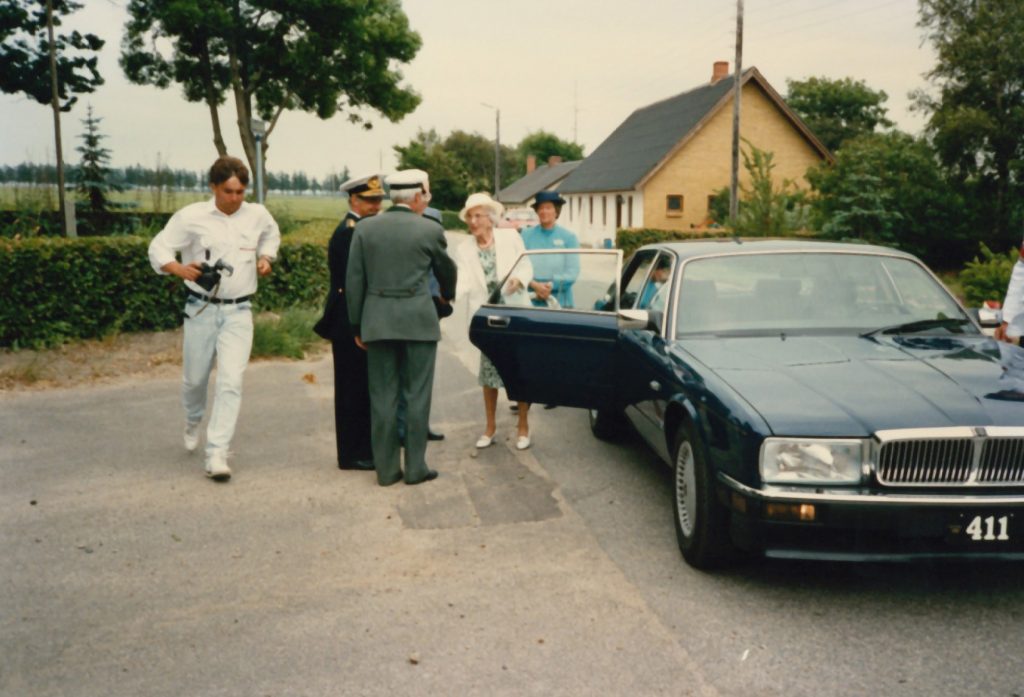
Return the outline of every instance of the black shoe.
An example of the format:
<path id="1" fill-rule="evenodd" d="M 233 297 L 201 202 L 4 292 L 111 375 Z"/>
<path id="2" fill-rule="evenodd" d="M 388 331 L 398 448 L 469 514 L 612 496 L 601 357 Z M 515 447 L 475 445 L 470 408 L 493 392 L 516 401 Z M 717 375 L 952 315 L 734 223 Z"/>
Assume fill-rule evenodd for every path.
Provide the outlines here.
<path id="1" fill-rule="evenodd" d="M 518 403 L 511 403 L 509 407 L 510 411 L 518 413 L 519 408 Z"/>
<path id="2" fill-rule="evenodd" d="M 557 405 L 549 404 L 543 406 L 544 410 L 551 410 L 557 408 Z"/>
<path id="3" fill-rule="evenodd" d="M 399 482 L 403 480 L 403 474 L 400 470 L 391 480 L 381 481 L 383 480 L 378 480 L 379 486 L 384 487 L 390 486 Z"/>
<path id="4" fill-rule="evenodd" d="M 354 460 L 341 463 L 337 466 L 342 470 L 356 470 L 369 471 L 374 470 L 374 464 L 372 460 Z"/>
<path id="5" fill-rule="evenodd" d="M 440 441 L 445 439 L 445 435 L 439 432 L 434 431 L 428 427 L 428 435 L 427 437 L 428 441 Z"/>
<path id="6" fill-rule="evenodd" d="M 406 485 L 416 485 L 424 482 L 431 481 L 437 478 L 439 474 L 436 470 L 432 470 L 428 469 L 426 475 L 422 479 L 415 481 L 410 481 L 406 480 Z"/>

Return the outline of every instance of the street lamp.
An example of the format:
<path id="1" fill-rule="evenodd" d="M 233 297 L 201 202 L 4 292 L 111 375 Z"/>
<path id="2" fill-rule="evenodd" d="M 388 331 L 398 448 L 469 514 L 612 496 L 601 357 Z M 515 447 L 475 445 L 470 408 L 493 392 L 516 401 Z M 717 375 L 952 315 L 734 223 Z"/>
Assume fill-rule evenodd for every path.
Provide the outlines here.
<path id="1" fill-rule="evenodd" d="M 486 103 L 481 103 L 482 106 L 495 110 L 496 116 L 495 158 L 494 194 L 496 200 L 500 189 L 500 108 L 494 106 Z"/>
<path id="2" fill-rule="evenodd" d="M 263 158 L 261 142 L 265 136 L 266 132 L 266 124 L 261 120 L 253 118 L 250 122 L 251 131 L 255 141 L 256 147 L 256 178 L 257 202 L 263 205 L 264 201 L 263 172 Z"/>

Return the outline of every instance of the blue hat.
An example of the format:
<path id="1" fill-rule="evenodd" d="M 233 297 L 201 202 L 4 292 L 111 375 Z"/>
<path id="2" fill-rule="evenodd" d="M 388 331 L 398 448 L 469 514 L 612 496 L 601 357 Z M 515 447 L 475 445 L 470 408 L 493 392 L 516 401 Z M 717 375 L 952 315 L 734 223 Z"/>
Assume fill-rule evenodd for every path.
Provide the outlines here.
<path id="1" fill-rule="evenodd" d="M 534 202 L 530 205 L 535 211 L 541 203 L 549 202 L 554 204 L 558 208 L 565 204 L 566 200 L 564 199 L 555 191 L 544 190 L 537 193 Z"/>

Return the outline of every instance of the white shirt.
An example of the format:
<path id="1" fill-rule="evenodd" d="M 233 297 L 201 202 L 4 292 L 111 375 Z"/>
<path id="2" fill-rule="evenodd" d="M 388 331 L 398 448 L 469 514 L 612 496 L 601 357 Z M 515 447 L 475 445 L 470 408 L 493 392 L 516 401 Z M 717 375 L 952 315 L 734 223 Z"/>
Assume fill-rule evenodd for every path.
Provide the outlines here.
<path id="1" fill-rule="evenodd" d="M 262 256 L 275 260 L 280 244 L 280 233 L 277 224 L 263 205 L 243 202 L 239 210 L 229 216 L 218 209 L 213 198 L 183 207 L 173 215 L 163 230 L 155 236 L 149 247 L 148 254 L 152 267 L 163 275 L 162 267 L 175 260 L 175 253 L 180 251 L 182 264 L 207 261 L 207 249 L 211 266 L 220 258 L 235 269 L 231 275 L 223 274 L 217 297 L 228 299 L 254 294 L 257 287 L 256 261 Z M 190 281 L 186 281 L 187 288 L 206 295 L 205 289 Z"/>
<path id="2" fill-rule="evenodd" d="M 1003 306 L 1002 317 L 1009 325 L 1007 333 L 1013 336 L 1021 336 L 1024 332 L 1024 246 L 1022 246 L 1021 257 L 1014 265 Z"/>

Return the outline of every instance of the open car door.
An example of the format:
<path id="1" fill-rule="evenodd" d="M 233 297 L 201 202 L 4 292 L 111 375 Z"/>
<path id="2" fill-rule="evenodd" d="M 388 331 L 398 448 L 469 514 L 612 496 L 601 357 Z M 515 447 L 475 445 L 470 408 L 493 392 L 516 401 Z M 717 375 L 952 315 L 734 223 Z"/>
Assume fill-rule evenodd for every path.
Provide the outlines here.
<path id="1" fill-rule="evenodd" d="M 597 409 L 611 409 L 615 403 L 616 361 L 619 327 L 618 304 L 622 254 L 621 250 L 551 250 L 525 253 L 471 321 L 470 340 L 495 364 L 511 400 L 553 405 Z M 530 280 L 551 284 L 551 293 L 545 298 L 529 287 Z"/>

